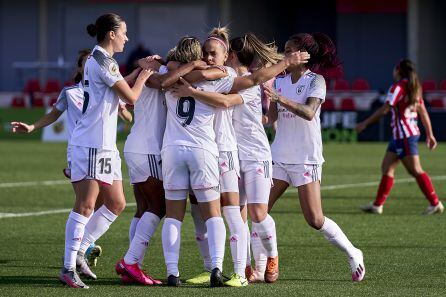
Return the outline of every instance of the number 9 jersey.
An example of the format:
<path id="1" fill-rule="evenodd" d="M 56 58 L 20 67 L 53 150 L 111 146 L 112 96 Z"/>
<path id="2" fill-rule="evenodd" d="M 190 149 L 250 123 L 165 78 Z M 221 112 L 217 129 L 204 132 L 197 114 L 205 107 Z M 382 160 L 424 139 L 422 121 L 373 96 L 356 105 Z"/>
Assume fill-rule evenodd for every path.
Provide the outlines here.
<path id="1" fill-rule="evenodd" d="M 87 60 L 84 69 L 84 100 L 82 112 L 82 116 L 76 125 L 70 140 L 71 145 L 100 149 L 117 151 L 116 145 L 117 121 L 119 98 L 112 88 L 115 83 L 123 79 L 119 71 L 119 67 L 116 61 L 100 46 L 96 46 Z"/>
<path id="2" fill-rule="evenodd" d="M 163 142 L 163 147 L 179 145 L 204 149 L 212 153 L 213 155 L 218 156 L 219 152 L 215 141 L 214 122 L 215 113 L 217 109 L 214 107 L 201 102 L 191 97 L 187 97 L 175 98 L 169 90 L 166 94 L 167 115 L 166 126 Z M 206 81 L 195 84 L 195 87 L 201 90 L 209 92 L 228 93 L 231 89 L 235 78 L 228 76 L 214 81 Z"/>

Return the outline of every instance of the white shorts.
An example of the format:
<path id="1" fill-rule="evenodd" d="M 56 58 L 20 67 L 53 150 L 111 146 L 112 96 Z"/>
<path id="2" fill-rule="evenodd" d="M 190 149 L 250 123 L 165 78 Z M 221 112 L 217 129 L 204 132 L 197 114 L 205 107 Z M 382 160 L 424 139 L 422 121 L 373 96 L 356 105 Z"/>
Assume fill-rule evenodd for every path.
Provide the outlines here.
<path id="1" fill-rule="evenodd" d="M 76 146 L 71 146 L 71 181 L 76 182 L 85 179 L 95 179 L 111 185 L 114 180 L 122 180 L 121 165 L 121 160 L 119 155 L 119 151 L 114 151 L 92 148 Z"/>
<path id="2" fill-rule="evenodd" d="M 163 163 L 162 170 L 164 189 L 167 190 L 174 190 L 205 189 L 218 188 L 219 184 L 219 173 L 217 156 L 206 150 L 199 148 L 177 145 L 179 146 L 168 146 L 163 149 L 161 153 Z"/>
<path id="3" fill-rule="evenodd" d="M 254 161 L 240 160 L 241 176 L 239 184 L 240 192 L 240 205 L 253 204 L 253 203 L 268 204 L 270 192 L 272 184 L 272 178 L 271 174 L 272 168 L 272 163 L 270 160 L 266 161 Z"/>
<path id="4" fill-rule="evenodd" d="M 161 155 L 147 154 L 132 153 L 128 152 L 124 152 L 125 159 L 128 169 L 131 184 L 139 183 L 147 181 L 148 177 L 152 177 L 162 181 L 161 159 Z"/>
<path id="5" fill-rule="evenodd" d="M 238 184 L 240 176 L 240 168 L 238 156 L 238 151 L 220 151 L 218 160 L 220 175 L 219 183 L 220 181 L 220 193 L 226 193 L 231 192 L 238 193 L 239 191 Z"/>
<path id="6" fill-rule="evenodd" d="M 321 181 L 322 168 L 322 164 L 286 164 L 278 162 L 274 162 L 273 169 L 273 178 L 275 179 L 282 180 L 292 185 L 293 187 L 297 187 L 317 181 Z"/>

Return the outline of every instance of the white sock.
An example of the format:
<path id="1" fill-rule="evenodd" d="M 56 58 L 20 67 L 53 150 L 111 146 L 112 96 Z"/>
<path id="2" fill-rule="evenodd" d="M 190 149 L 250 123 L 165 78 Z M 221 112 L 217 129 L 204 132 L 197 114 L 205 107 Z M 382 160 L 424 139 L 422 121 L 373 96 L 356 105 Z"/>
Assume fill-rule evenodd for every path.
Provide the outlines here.
<path id="1" fill-rule="evenodd" d="M 200 209 L 199 211 L 199 206 L 195 204 L 191 204 L 191 214 L 193 218 L 195 230 L 195 239 L 201 256 L 203 260 L 204 268 L 205 270 L 210 271 L 212 266 L 211 261 L 209 250 L 208 237 L 206 225 L 204 221 L 201 216 Z"/>
<path id="2" fill-rule="evenodd" d="M 244 224 L 245 224 L 245 231 L 247 239 L 246 244 L 247 242 L 247 248 L 246 267 L 251 266 L 251 235 L 249 227 L 249 224 L 247 220 Z"/>
<path id="3" fill-rule="evenodd" d="M 266 269 L 267 258 L 267 254 L 265 249 L 258 234 L 253 230 L 250 237 L 250 242 L 254 259 L 255 263 L 255 269 L 263 275 Z"/>
<path id="4" fill-rule="evenodd" d="M 163 251 L 166 265 L 167 269 L 167 276 L 172 275 L 177 277 L 179 276 L 178 263 L 180 249 L 181 235 L 181 230 L 182 222 L 172 218 L 166 218 L 163 225 L 162 232 L 162 239 Z"/>
<path id="5" fill-rule="evenodd" d="M 84 233 L 85 227 L 89 219 L 88 218 L 73 211 L 71 211 L 69 215 L 68 219 L 66 223 L 65 240 L 64 266 L 64 268 L 71 269 L 76 268 L 76 258 Z"/>
<path id="6" fill-rule="evenodd" d="M 140 219 L 141 218 L 134 217 L 133 218 L 130 225 L 129 232 L 129 242 L 131 243 L 135 234 L 136 227 Z"/>
<path id="7" fill-rule="evenodd" d="M 129 264 L 133 264 L 138 263 L 141 265 L 146 251 L 153 235 L 161 219 L 156 215 L 150 212 L 145 212 L 137 224 L 134 237 L 126 254 L 124 258 L 125 263 Z"/>
<path id="8" fill-rule="evenodd" d="M 211 259 L 212 269 L 217 268 L 221 271 L 223 271 L 223 262 L 225 250 L 226 229 L 224 223 L 224 222 L 222 217 L 211 217 L 206 221 L 206 225 L 208 232 L 208 236 L 209 250 Z"/>
<path id="9" fill-rule="evenodd" d="M 257 233 L 266 251 L 267 257 L 275 257 L 278 255 L 277 244 L 276 232 L 275 223 L 272 217 L 268 213 L 266 217 L 262 222 L 258 223 L 253 222 L 252 227 L 253 231 Z"/>
<path id="10" fill-rule="evenodd" d="M 86 249 L 88 248 L 90 244 L 96 242 L 109 228 L 112 223 L 116 220 L 117 216 L 112 212 L 103 204 L 94 214 L 87 223 L 85 227 L 85 231 L 79 251 L 80 254 L 85 254 Z"/>
<path id="11" fill-rule="evenodd" d="M 242 276 L 245 276 L 246 259 L 247 255 L 246 251 L 247 241 L 247 237 L 244 223 L 240 213 L 240 206 L 224 206 L 223 209 L 223 213 L 229 228 L 230 232 L 230 245 L 231 253 L 234 265 L 234 272 Z"/>
<path id="12" fill-rule="evenodd" d="M 319 230 L 329 242 L 336 246 L 344 252 L 350 257 L 356 256 L 357 250 L 352 244 L 337 224 L 329 218 L 325 217 L 324 223 L 320 230 Z"/>

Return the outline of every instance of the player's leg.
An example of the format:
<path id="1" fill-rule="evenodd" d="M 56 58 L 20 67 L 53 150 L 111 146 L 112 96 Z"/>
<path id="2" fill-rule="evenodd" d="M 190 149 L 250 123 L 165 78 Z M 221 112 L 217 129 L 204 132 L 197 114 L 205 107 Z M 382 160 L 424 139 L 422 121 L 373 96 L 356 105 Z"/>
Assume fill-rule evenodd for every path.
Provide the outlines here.
<path id="1" fill-rule="evenodd" d="M 382 161 L 381 168 L 382 174 L 375 201 L 360 207 L 364 212 L 379 214 L 383 213 L 383 205 L 387 198 L 393 186 L 394 182 L 394 173 L 396 168 L 399 163 L 399 158 L 396 152 L 396 148 L 394 151 L 389 144 L 389 148 L 384 157 Z"/>
<path id="2" fill-rule="evenodd" d="M 297 186 L 300 204 L 304 216 L 308 224 L 315 229 L 320 231 L 329 242 L 336 246 L 341 250 L 346 253 L 351 268 L 353 281 L 361 281 L 365 274 L 365 269 L 362 252 L 358 249 L 354 247 L 340 228 L 334 221 L 324 216 L 322 209 L 320 190 L 321 170 L 319 165 L 294 165 L 297 166 L 304 166 L 303 171 L 307 172 L 311 172 L 312 177 L 301 174 L 297 174 L 292 178 L 293 186 Z M 311 178 L 311 181 L 306 179 Z"/>
<path id="3" fill-rule="evenodd" d="M 279 275 L 278 256 L 276 230 L 274 219 L 268 213 L 268 204 L 272 180 L 271 171 L 272 173 L 272 166 L 271 161 L 265 161 L 261 162 L 249 162 L 248 165 L 242 164 L 245 169 L 245 189 L 248 202 L 248 212 L 252 221 L 251 245 L 255 259 L 260 247 L 257 247 L 256 242 L 261 244 L 267 257 L 264 278 L 266 282 L 275 282 Z M 256 270 L 259 264 L 256 263 Z"/>
<path id="4" fill-rule="evenodd" d="M 444 211 L 444 205 L 440 202 L 428 173 L 423 170 L 420 161 L 418 154 L 410 154 L 412 155 L 407 155 L 401 160 L 406 169 L 408 173 L 412 175 L 416 180 L 421 190 L 426 198 L 430 204 L 424 213 L 424 214 L 428 215 L 432 214 L 441 213 Z"/>

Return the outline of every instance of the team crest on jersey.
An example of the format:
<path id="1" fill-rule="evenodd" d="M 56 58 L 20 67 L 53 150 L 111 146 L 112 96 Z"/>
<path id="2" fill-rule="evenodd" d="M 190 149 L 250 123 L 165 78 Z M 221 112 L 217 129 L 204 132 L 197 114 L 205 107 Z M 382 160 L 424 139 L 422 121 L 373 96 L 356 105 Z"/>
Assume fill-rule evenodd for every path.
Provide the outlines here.
<path id="1" fill-rule="evenodd" d="M 118 65 L 115 63 L 111 63 L 109 66 L 109 72 L 113 75 L 115 76 L 118 75 L 119 71 Z"/>
<path id="2" fill-rule="evenodd" d="M 300 85 L 298 86 L 296 91 L 297 95 L 300 95 L 304 89 L 305 87 L 305 85 Z"/>

